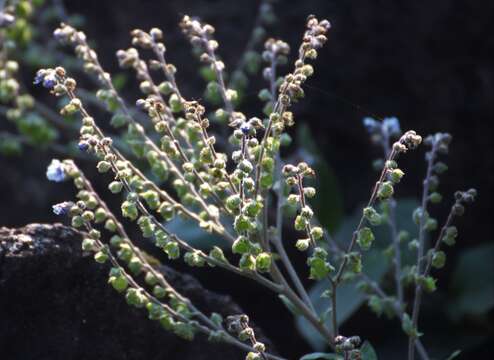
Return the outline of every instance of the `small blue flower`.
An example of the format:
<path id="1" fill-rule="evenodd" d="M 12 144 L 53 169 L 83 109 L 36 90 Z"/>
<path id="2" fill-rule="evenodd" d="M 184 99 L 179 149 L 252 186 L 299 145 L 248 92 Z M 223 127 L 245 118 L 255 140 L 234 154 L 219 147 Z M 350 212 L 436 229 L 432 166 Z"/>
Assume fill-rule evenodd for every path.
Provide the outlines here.
<path id="1" fill-rule="evenodd" d="M 50 75 L 45 76 L 43 80 L 43 87 L 50 89 L 54 89 L 52 88 L 57 84 L 57 80 L 55 76 L 52 74 L 48 74 Z"/>
<path id="2" fill-rule="evenodd" d="M 394 117 L 383 118 L 382 127 L 383 132 L 387 132 L 390 135 L 399 135 L 401 134 L 401 130 L 400 125 L 398 118 Z"/>
<path id="3" fill-rule="evenodd" d="M 81 151 L 86 152 L 89 148 L 89 143 L 86 141 L 80 141 L 78 144 L 79 151 L 80 149 Z"/>
<path id="4" fill-rule="evenodd" d="M 52 209 L 54 214 L 59 216 L 64 215 L 66 215 L 70 209 L 73 205 L 73 203 L 71 202 L 61 202 L 63 203 L 59 203 L 52 206 Z"/>
<path id="5" fill-rule="evenodd" d="M 240 127 L 240 129 L 244 135 L 248 135 L 250 133 L 251 129 L 251 125 L 248 123 L 247 122 L 243 123 Z"/>
<path id="6" fill-rule="evenodd" d="M 48 180 L 56 182 L 61 182 L 65 180 L 66 178 L 66 174 L 62 163 L 57 159 L 53 159 L 49 166 L 48 167 L 46 173 Z"/>
<path id="7" fill-rule="evenodd" d="M 363 124 L 369 133 L 373 133 L 377 131 L 380 127 L 380 126 L 379 122 L 374 119 L 370 117 L 365 117 L 363 120 Z"/>
<path id="8" fill-rule="evenodd" d="M 45 71 L 43 70 L 39 70 L 36 75 L 34 79 L 33 84 L 37 85 L 43 82 L 43 81 L 45 77 Z"/>

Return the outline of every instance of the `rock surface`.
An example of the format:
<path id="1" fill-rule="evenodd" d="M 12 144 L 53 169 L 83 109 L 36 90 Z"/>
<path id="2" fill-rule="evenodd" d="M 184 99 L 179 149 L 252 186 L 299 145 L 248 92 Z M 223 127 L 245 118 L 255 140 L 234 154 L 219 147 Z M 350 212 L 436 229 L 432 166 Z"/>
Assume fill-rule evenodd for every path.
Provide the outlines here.
<path id="1" fill-rule="evenodd" d="M 0 228 L 0 355 L 1 360 L 20 359 L 53 360 L 60 359 L 140 360 L 169 359 L 243 359 L 246 354 L 226 344 L 213 344 L 200 334 L 193 342 L 185 341 L 165 331 L 155 322 L 148 320 L 145 311 L 132 308 L 125 303 L 125 299 L 107 284 L 108 266 L 95 263 L 93 259 L 80 250 L 80 234 L 74 230 L 59 224 L 51 225 L 32 224 L 20 229 Z M 205 289 L 193 277 L 179 273 L 165 266 L 161 266 L 161 270 L 173 285 L 184 295 L 188 297 L 205 313 L 217 312 L 225 315 L 242 313 L 241 309 L 227 296 L 218 295 Z M 260 341 L 267 342 L 260 334 Z"/>

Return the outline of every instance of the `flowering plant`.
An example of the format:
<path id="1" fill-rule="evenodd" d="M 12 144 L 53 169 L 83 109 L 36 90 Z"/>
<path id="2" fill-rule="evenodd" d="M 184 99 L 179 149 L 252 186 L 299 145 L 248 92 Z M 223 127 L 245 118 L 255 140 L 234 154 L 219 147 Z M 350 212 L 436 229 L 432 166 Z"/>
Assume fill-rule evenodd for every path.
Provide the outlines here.
<path id="1" fill-rule="evenodd" d="M 441 201 L 442 197 L 437 191 L 438 177 L 448 167 L 437 158 L 447 152 L 451 139 L 450 134 L 438 133 L 424 139 L 412 129 L 403 133 L 396 117 L 379 120 L 368 118 L 363 120 L 373 142 L 382 147 L 384 161 L 356 227 L 346 243 L 336 242 L 320 224 L 310 204 L 318 192 L 306 182 L 318 175 L 308 163 L 286 164 L 279 153 L 290 141 L 287 129 L 296 123 L 290 107 L 304 96 L 303 86 L 315 71 L 310 63 L 327 40 L 330 23 L 310 15 L 291 73 L 278 77 L 279 65 L 286 62 L 290 47 L 281 40 L 266 39 L 262 56 L 264 63 L 263 75 L 269 86 L 258 94 L 266 104 L 260 117 L 249 117 L 236 108 L 242 91 L 241 70 L 236 73 L 237 83 L 229 86 L 225 64 L 220 60 L 214 27 L 184 15 L 180 28 L 204 64 L 209 81 L 207 88 L 210 98 L 217 98 L 222 105 L 209 114 L 200 102 L 184 98 L 175 76 L 176 67 L 168 62 L 162 30 L 132 30 L 132 48 L 116 51 L 120 66 L 135 71 L 144 98 L 136 100 L 136 107 L 146 115 L 146 123 L 126 102 L 115 87 L 110 74 L 104 70 L 84 33 L 64 23 L 53 33 L 57 40 L 74 48 L 86 71 L 96 76 L 100 84 L 97 95 L 113 113 L 111 126 L 126 130 L 124 137 L 129 147 L 121 147 L 115 138 L 108 136 L 103 123 L 92 116 L 78 94 L 77 81 L 62 67 L 40 69 L 33 81 L 50 90 L 53 95 L 69 99 L 60 111 L 61 115 L 81 115 L 79 150 L 96 156 L 98 172 L 109 174 L 109 191 L 122 196 L 121 215 L 139 226 L 143 237 L 150 240 L 172 260 L 180 259 L 192 267 L 218 267 L 253 281 L 275 293 L 290 310 L 304 318 L 334 352 L 308 354 L 304 359 L 375 359 L 372 347 L 353 334 L 342 334 L 339 329 L 337 294 L 342 285 L 357 279 L 359 289 L 369 297 L 369 305 L 377 312 L 386 312 L 398 318 L 409 341 L 408 358 L 414 360 L 416 349 L 423 360 L 430 357 L 421 342 L 418 321 L 423 292 L 435 291 L 436 281 L 431 275 L 432 269 L 444 266 L 446 256 L 440 246 L 454 244 L 458 232 L 452 222 L 476 196 L 476 190 L 456 192 L 449 216 L 441 227 L 430 214 L 429 205 Z M 94 189 L 90 181 L 72 160 L 53 160 L 46 171 L 48 179 L 54 181 L 72 180 L 78 191 L 76 200 L 53 205 L 55 214 L 70 216 L 72 225 L 86 233 L 81 248 L 93 254 L 98 263 L 110 263 L 109 282 L 133 306 L 146 309 L 150 319 L 158 321 L 165 329 L 190 340 L 200 332 L 213 341 L 220 341 L 245 349 L 248 359 L 281 359 L 257 340 L 246 314 L 233 314 L 224 320 L 219 314 L 205 314 L 169 284 L 166 278 L 153 267 L 117 217 Z M 409 241 L 395 221 L 396 203 L 394 189 L 405 174 L 398 165 L 399 158 L 423 143 L 429 148 L 426 154 L 427 170 L 423 185 L 421 205 L 412 213 L 419 230 L 418 238 Z M 388 294 L 366 273 L 365 256 L 375 241 L 374 228 L 382 224 L 389 227 L 392 241 L 395 285 L 394 294 Z M 300 237 L 293 246 L 307 255 L 307 273 L 302 275 L 328 285 L 322 296 L 330 299 L 330 308 L 318 311 L 287 254 L 283 237 L 284 211 L 288 207 L 297 213 L 291 220 Z M 205 252 L 170 230 L 169 225 L 175 217 L 186 218 L 202 230 L 227 241 L 231 254 L 216 245 Z M 402 244 L 407 241 L 409 250 L 416 252 L 416 263 L 408 268 L 402 266 Z M 213 124 L 232 130 L 232 135 L 217 138 L 210 132 Z M 439 234 L 432 247 L 427 248 L 427 235 L 439 228 Z M 413 288 L 413 303 L 407 306 L 404 289 L 407 285 Z M 140 54 L 149 50 L 153 57 L 147 62 Z M 164 81 L 157 83 L 154 71 L 161 71 Z"/>

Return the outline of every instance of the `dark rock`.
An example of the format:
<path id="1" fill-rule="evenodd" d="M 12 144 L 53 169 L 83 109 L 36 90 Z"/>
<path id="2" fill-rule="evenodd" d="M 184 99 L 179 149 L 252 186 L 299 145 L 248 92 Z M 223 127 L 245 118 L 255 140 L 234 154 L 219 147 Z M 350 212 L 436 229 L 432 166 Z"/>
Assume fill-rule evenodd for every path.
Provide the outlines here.
<path id="1" fill-rule="evenodd" d="M 91 256 L 80 251 L 81 235 L 76 231 L 60 224 L 50 225 L 32 224 L 20 229 L 0 228 L 0 352 L 2 360 L 19 359 L 53 360 L 60 359 L 148 359 L 244 359 L 245 353 L 225 344 L 212 344 L 205 337 L 199 334 L 193 342 L 185 341 L 164 330 L 157 323 L 147 319 L 146 312 L 128 306 L 123 296 L 115 292 L 107 283 L 108 266 L 95 263 Z M 165 266 L 159 268 L 179 292 L 188 297 L 205 313 L 217 312 L 225 316 L 243 312 L 228 296 L 219 295 L 205 289 L 191 276 L 179 273 Z M 256 330 L 261 342 L 269 342 Z"/>

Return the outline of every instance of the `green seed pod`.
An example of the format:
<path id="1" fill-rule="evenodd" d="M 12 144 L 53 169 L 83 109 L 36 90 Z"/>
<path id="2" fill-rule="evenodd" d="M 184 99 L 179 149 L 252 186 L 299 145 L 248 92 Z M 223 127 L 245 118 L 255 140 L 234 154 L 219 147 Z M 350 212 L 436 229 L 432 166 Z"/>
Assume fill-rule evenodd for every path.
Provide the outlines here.
<path id="1" fill-rule="evenodd" d="M 457 228 L 454 226 L 449 226 L 446 230 L 444 235 L 442 239 L 441 238 L 442 242 L 443 242 L 449 246 L 452 246 L 456 243 L 456 239 L 458 234 Z"/>
<path id="2" fill-rule="evenodd" d="M 314 214 L 312 209 L 308 206 L 307 205 L 303 207 L 300 212 L 300 216 L 307 220 L 311 219 L 312 218 Z"/>
<path id="3" fill-rule="evenodd" d="M 123 239 L 118 235 L 113 235 L 110 240 L 110 244 L 115 247 L 120 247 L 121 243 L 122 245 Z"/>
<path id="4" fill-rule="evenodd" d="M 146 202 L 150 209 L 154 210 L 158 208 L 160 204 L 160 201 L 159 196 L 157 192 L 153 190 L 148 190 L 139 194 Z"/>
<path id="5" fill-rule="evenodd" d="M 213 249 L 211 249 L 209 253 L 209 257 L 214 259 L 220 262 L 224 263 L 228 263 L 228 261 L 225 256 L 222 249 L 217 246 L 214 246 Z"/>
<path id="6" fill-rule="evenodd" d="M 98 201 L 94 196 L 90 195 L 85 202 L 86 208 L 90 209 L 94 209 L 98 206 L 99 202 Z"/>
<path id="7" fill-rule="evenodd" d="M 442 196 L 441 194 L 437 192 L 434 192 L 429 195 L 429 200 L 434 204 L 440 203 L 442 200 Z"/>
<path id="8" fill-rule="evenodd" d="M 256 260 L 255 266 L 257 271 L 260 272 L 267 272 L 270 270 L 272 261 L 272 255 L 266 252 L 264 252 L 257 255 Z"/>
<path id="9" fill-rule="evenodd" d="M 151 271 L 147 271 L 145 275 L 145 281 L 148 285 L 153 286 L 157 284 L 158 283 L 158 279 Z"/>
<path id="10" fill-rule="evenodd" d="M 371 229 L 367 227 L 362 227 L 359 231 L 357 235 L 357 242 L 359 245 L 361 249 L 365 251 L 370 249 L 374 240 L 374 235 Z"/>
<path id="11" fill-rule="evenodd" d="M 107 215 L 106 211 L 102 208 L 100 207 L 95 211 L 94 216 L 95 223 L 100 223 L 106 220 L 107 216 Z"/>
<path id="12" fill-rule="evenodd" d="M 248 217 L 254 218 L 258 216 L 263 207 L 262 202 L 252 201 L 245 205 L 245 206 L 243 210 L 243 213 L 247 214 Z"/>
<path id="13" fill-rule="evenodd" d="M 294 226 L 297 231 L 301 231 L 305 230 L 305 228 L 307 224 L 307 220 L 303 217 L 300 215 L 298 215 L 295 220 L 294 225 Z"/>
<path id="14" fill-rule="evenodd" d="M 370 207 L 366 207 L 363 211 L 364 218 L 368 221 L 371 225 L 376 226 L 380 225 L 382 222 L 382 217 L 374 208 Z"/>
<path id="15" fill-rule="evenodd" d="M 105 223 L 105 229 L 111 232 L 115 232 L 117 229 L 117 225 L 113 219 L 107 219 Z"/>
<path id="16" fill-rule="evenodd" d="M 307 198 L 313 198 L 316 194 L 316 189 L 312 187 L 305 187 L 304 189 L 304 193 Z"/>
<path id="17" fill-rule="evenodd" d="M 438 269 L 442 268 L 445 266 L 446 260 L 446 254 L 442 251 L 436 251 L 438 252 L 434 252 L 432 256 L 432 266 Z"/>
<path id="18" fill-rule="evenodd" d="M 176 259 L 180 257 L 180 249 L 176 241 L 169 241 L 164 247 L 163 249 L 168 256 L 170 260 Z"/>
<path id="19" fill-rule="evenodd" d="M 239 262 L 239 267 L 243 270 L 251 271 L 255 271 L 256 267 L 256 258 L 253 256 L 249 254 L 243 254 Z"/>
<path id="20" fill-rule="evenodd" d="M 241 199 L 239 195 L 232 195 L 226 199 L 226 206 L 228 210 L 233 211 L 237 210 L 239 207 L 241 203 Z"/>
<path id="21" fill-rule="evenodd" d="M 175 93 L 171 95 L 169 99 L 169 105 L 172 112 L 177 113 L 183 110 L 183 107 L 181 102 L 180 99 L 177 94 L 176 95 Z"/>
<path id="22" fill-rule="evenodd" d="M 158 304 L 150 302 L 149 301 L 146 305 L 146 309 L 148 310 L 148 318 L 151 320 L 159 320 L 162 316 L 164 314 L 164 310 L 162 306 Z"/>
<path id="23" fill-rule="evenodd" d="M 298 240 L 297 241 L 295 247 L 300 251 L 305 251 L 309 248 L 310 244 L 310 239 L 300 239 Z"/>
<path id="24" fill-rule="evenodd" d="M 104 173 L 108 172 L 111 168 L 111 163 L 107 161 L 101 161 L 97 163 L 97 168 L 100 173 Z"/>
<path id="25" fill-rule="evenodd" d="M 401 169 L 397 168 L 395 169 L 394 169 L 389 173 L 389 177 L 391 181 L 395 184 L 399 183 L 404 175 L 404 173 Z"/>
<path id="26" fill-rule="evenodd" d="M 432 218 L 428 218 L 425 223 L 424 225 L 424 229 L 427 231 L 431 232 L 436 230 L 438 226 L 437 220 Z"/>
<path id="27" fill-rule="evenodd" d="M 352 252 L 347 255 L 349 268 L 353 273 L 358 274 L 362 272 L 362 263 L 361 256 L 360 254 L 356 252 Z"/>
<path id="28" fill-rule="evenodd" d="M 121 243 L 120 245 L 120 249 L 117 254 L 119 258 L 123 261 L 127 263 L 131 260 L 134 254 L 133 251 L 128 243 Z"/>
<path id="29" fill-rule="evenodd" d="M 111 276 L 109 280 L 109 282 L 116 291 L 120 292 L 124 292 L 128 287 L 128 281 L 126 277 L 122 275 L 117 275 L 119 276 Z"/>
<path id="30" fill-rule="evenodd" d="M 96 251 L 97 247 L 96 246 L 96 242 L 94 239 L 88 238 L 84 238 L 82 242 L 82 250 L 85 251 Z"/>
<path id="31" fill-rule="evenodd" d="M 160 93 L 165 94 L 163 95 L 167 95 L 169 94 L 173 91 L 173 87 L 171 83 L 167 81 L 160 83 L 158 87 Z"/>
<path id="32" fill-rule="evenodd" d="M 334 267 L 328 262 L 324 259 L 318 256 L 314 255 L 309 258 L 307 262 L 310 267 L 310 279 L 321 280 L 327 277 L 330 273 L 334 271 Z"/>
<path id="33" fill-rule="evenodd" d="M 287 203 L 291 206 L 296 206 L 300 200 L 300 196 L 295 194 L 290 194 L 287 199 Z"/>
<path id="34" fill-rule="evenodd" d="M 267 156 L 263 158 L 262 165 L 262 170 L 266 172 L 272 172 L 274 169 L 274 159 L 271 157 L 267 157 Z"/>
<path id="35" fill-rule="evenodd" d="M 155 241 L 155 245 L 160 248 L 163 248 L 168 242 L 169 241 L 168 236 L 163 230 L 159 229 L 154 233 Z"/>
<path id="36" fill-rule="evenodd" d="M 175 211 L 173 206 L 170 203 L 166 202 L 162 202 L 158 209 L 158 213 L 162 216 L 164 220 L 169 221 L 173 219 L 175 215 Z"/>
<path id="37" fill-rule="evenodd" d="M 394 193 L 394 190 L 393 185 L 391 182 L 387 181 L 385 182 L 383 182 L 380 186 L 377 194 L 380 199 L 387 199 L 391 197 Z"/>
<path id="38" fill-rule="evenodd" d="M 311 234 L 315 240 L 318 240 L 322 238 L 324 234 L 324 232 L 322 228 L 320 227 L 315 227 L 311 229 Z"/>
<path id="39" fill-rule="evenodd" d="M 139 213 L 137 208 L 134 202 L 131 202 L 127 200 L 122 203 L 121 207 L 122 215 L 132 220 L 136 220 L 138 216 Z"/>
<path id="40" fill-rule="evenodd" d="M 158 285 L 155 285 L 153 289 L 153 295 L 159 299 L 166 297 L 167 293 L 167 291 L 162 287 Z"/>
<path id="41" fill-rule="evenodd" d="M 205 260 L 200 254 L 198 251 L 193 251 L 185 253 L 184 258 L 184 262 L 193 267 L 201 267 L 205 265 Z"/>
<path id="42" fill-rule="evenodd" d="M 247 232 L 253 229 L 255 225 L 253 223 L 249 218 L 244 215 L 240 215 L 236 216 L 234 222 L 234 228 L 237 233 L 242 233 Z"/>
<path id="43" fill-rule="evenodd" d="M 252 244 L 250 242 L 245 236 L 239 236 L 234 242 L 232 245 L 232 252 L 235 254 L 245 254 L 249 252 L 250 252 Z"/>
<path id="44" fill-rule="evenodd" d="M 435 291 L 437 289 L 436 284 L 436 279 L 430 276 L 425 277 L 423 276 L 418 276 L 416 280 L 418 283 L 425 291 L 430 293 Z"/>
<path id="45" fill-rule="evenodd" d="M 85 222 L 90 222 L 94 220 L 94 213 L 91 211 L 87 210 L 83 212 L 81 216 L 82 218 Z"/>
<path id="46" fill-rule="evenodd" d="M 125 297 L 128 304 L 134 306 L 138 308 L 142 308 L 143 307 L 147 304 L 148 300 L 145 295 L 140 292 L 139 290 L 132 288 L 128 288 Z"/>
<path id="47" fill-rule="evenodd" d="M 98 251 L 94 256 L 95 261 L 101 264 L 105 263 L 108 259 L 108 256 L 105 251 L 101 250 L 103 251 Z"/>
<path id="48" fill-rule="evenodd" d="M 129 262 L 128 263 L 129 270 L 136 276 L 140 274 L 142 270 L 143 265 L 139 258 L 136 256 L 132 256 Z"/>

